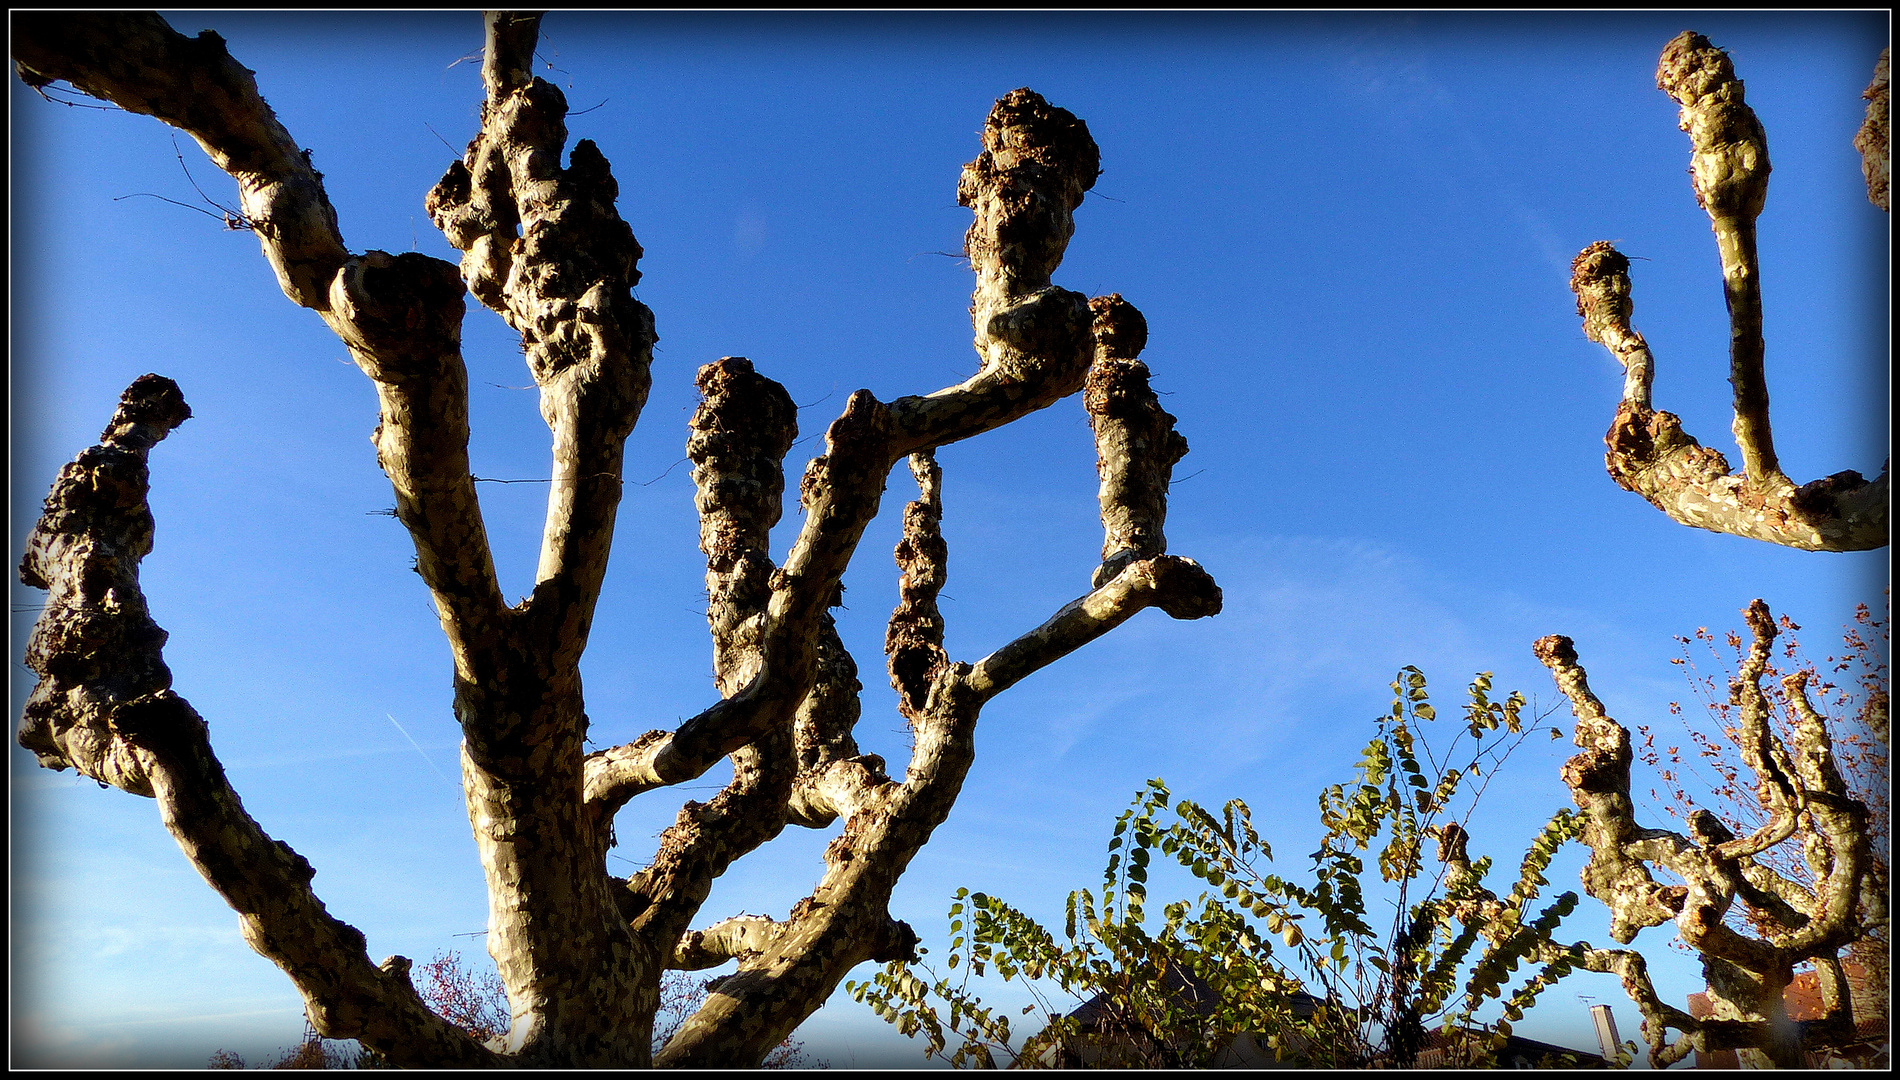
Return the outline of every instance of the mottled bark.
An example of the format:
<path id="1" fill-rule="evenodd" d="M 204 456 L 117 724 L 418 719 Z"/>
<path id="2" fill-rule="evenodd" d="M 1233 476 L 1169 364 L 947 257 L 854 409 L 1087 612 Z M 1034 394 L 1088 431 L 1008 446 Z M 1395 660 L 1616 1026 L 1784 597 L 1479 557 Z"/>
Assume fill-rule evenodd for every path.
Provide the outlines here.
<path id="1" fill-rule="evenodd" d="M 921 496 L 905 506 L 903 535 L 894 555 L 901 573 L 899 580 L 900 604 L 889 619 L 885 647 L 892 686 L 898 695 L 899 710 L 909 719 L 914 721 L 924 709 L 930 689 L 941 669 L 950 661 L 943 647 L 945 623 L 936 601 L 947 577 L 947 548 L 941 530 L 942 503 L 941 498 L 942 471 L 930 453 L 912 454 L 909 465 Z"/>
<path id="2" fill-rule="evenodd" d="M 1105 533 L 1102 564 L 1094 574 L 1098 587 L 1130 562 L 1167 550 L 1163 527 L 1171 468 L 1188 452 L 1187 441 L 1174 430 L 1175 418 L 1163 410 L 1148 383 L 1150 371 L 1138 358 L 1147 341 L 1147 324 L 1139 311 L 1117 294 L 1094 299 L 1096 357 L 1087 381 L 1084 401 L 1096 441 L 1101 488 L 1099 498 Z"/>
<path id="3" fill-rule="evenodd" d="M 720 694 L 729 697 L 743 688 L 757 670 L 764 615 L 774 564 L 767 550 L 771 530 L 780 519 L 784 485 L 783 458 L 797 437 L 796 408 L 784 387 L 758 374 L 746 358 L 728 357 L 700 369 L 696 382 L 704 399 L 691 421 L 687 452 L 693 463 L 701 530 L 700 549 L 707 557 L 708 621 L 714 644 L 714 675 Z"/>
<path id="4" fill-rule="evenodd" d="M 1197 563 L 1167 553 L 1162 531 L 1168 475 L 1186 446 L 1146 385 L 1140 314 L 1115 296 L 1092 303 L 1050 283 L 1100 163 L 1084 123 L 1025 89 L 998 101 L 958 195 L 976 214 L 966 243 L 977 278 L 971 310 L 980 370 L 961 385 L 888 403 L 854 392 L 798 486 L 804 522 L 781 565 L 769 554 L 797 412 L 783 388 L 732 356 L 700 369 L 703 404 L 689 426 L 719 701 L 677 727 L 590 755 L 579 670 L 612 542 L 625 442 L 648 395 L 653 315 L 630 296 L 642 250 L 615 207 L 618 190 L 604 157 L 584 139 L 566 156 L 565 98 L 531 73 L 539 15 L 487 15 L 480 131 L 426 198 L 431 217 L 462 255 L 460 268 L 426 256 L 347 251 L 317 175 L 213 33 L 186 40 L 152 15 L 52 13 L 16 18 L 15 55 L 22 78 L 38 87 L 56 79 L 189 131 L 240 184 L 245 212 L 290 299 L 321 314 L 375 385 L 381 409 L 374 442 L 451 648 L 464 789 L 490 898 L 488 945 L 510 999 L 511 1030 L 485 1047 L 426 1010 L 408 984 L 406 959 L 369 965 L 358 932 L 330 918 L 309 891 L 310 867 L 251 823 L 211 755 L 203 722 L 174 694 L 135 576 L 152 534 L 144 497 L 146 451 L 188 415 L 174 386 L 151 376 L 135 385 L 103 441 L 62 474 L 21 570 L 25 581 L 53 592 L 28 658 L 40 678 L 19 736 L 42 760 L 157 799 L 187 856 L 244 916 L 246 939 L 293 975 L 319 1034 L 355 1038 L 399 1064 L 606 1067 L 647 1064 L 661 972 L 738 963 L 660 1054 L 661 1064 L 756 1065 L 861 962 L 913 956 L 917 936 L 887 909 L 896 879 L 948 814 L 974 757 L 973 729 L 985 701 L 1150 606 L 1184 619 L 1218 612 L 1220 591 Z M 986 432 L 1081 391 L 1095 356 L 1099 386 L 1090 396 L 1110 547 L 1088 593 L 974 665 L 949 660 L 934 599 L 947 569 L 936 447 Z M 502 598 L 468 462 L 467 375 L 459 347 L 467 292 L 517 330 L 552 438 L 552 483 L 533 595 L 511 606 Z M 901 607 L 886 650 L 916 744 L 901 781 L 855 744 L 861 685 L 829 612 L 893 466 L 908 457 L 924 494 L 907 508 Z M 824 829 L 841 820 L 818 888 L 781 919 L 747 915 L 690 928 L 718 875 L 790 824 Z M 686 802 L 646 868 L 624 880 L 605 872 L 614 815 L 631 797 L 698 777 L 728 756 L 734 779 L 710 802 Z"/>
<path id="5" fill-rule="evenodd" d="M 1865 902 L 1870 863 L 1866 805 L 1853 798 L 1834 763 L 1830 737 L 1807 697 L 1806 672 L 1782 680 L 1798 717 L 1793 744 L 1784 744 L 1768 723 L 1768 704 L 1761 685 L 1777 630 L 1766 604 L 1757 599 L 1746 612 L 1752 635 L 1751 651 L 1730 688 L 1730 703 L 1738 720 L 1735 737 L 1769 821 L 1749 837 L 1735 837 L 1707 810 L 1688 817 L 1689 835 L 1637 826 L 1629 794 L 1630 738 L 1592 692 L 1569 638 L 1543 637 L 1533 648 L 1574 708 L 1579 755 L 1567 762 L 1562 775 L 1587 819 L 1582 839 L 1592 850 L 1582 878 L 1588 892 L 1611 908 L 1611 937 L 1626 944 L 1643 928 L 1674 921 L 1679 940 L 1702 957 L 1714 1011 L 1700 1020 L 1661 1004 L 1628 957 L 1612 958 L 1644 1016 L 1652 1063 L 1663 1068 L 1695 1050 L 1742 1049 L 1777 1065 L 1800 1067 L 1803 1049 L 1850 1050 L 1856 1042 L 1851 1003 L 1836 976 L 1839 952 L 1885 918 L 1884 906 Z M 1810 962 L 1822 970 L 1829 1014 L 1821 1020 L 1797 1025 L 1787 1018 L 1783 996 L 1797 965 Z M 1757 862 L 1754 856 L 1784 841 L 1800 844 L 1815 885 L 1810 889 Z M 1770 927 L 1762 938 L 1747 937 L 1723 921 L 1737 901 L 1751 909 L 1751 924 Z M 1686 884 L 1664 887 L 1649 875 L 1653 864 Z M 1672 1044 L 1666 1028 L 1686 1033 Z"/>
<path id="6" fill-rule="evenodd" d="M 1782 471 L 1773 444 L 1765 370 L 1756 222 L 1765 203 L 1770 166 L 1765 135 L 1727 55 L 1702 36 L 1686 30 L 1664 49 L 1657 73 L 1658 86 L 1680 105 L 1680 126 L 1692 139 L 1691 177 L 1698 202 L 1710 217 L 1718 248 L 1731 327 L 1729 348 L 1735 437 L 1743 458 L 1743 471 L 1731 475 L 1728 460 L 1683 431 L 1677 416 L 1652 408 L 1653 358 L 1644 338 L 1633 329 L 1629 261 L 1606 242 L 1593 243 L 1573 260 L 1571 285 L 1587 338 L 1605 346 L 1626 369 L 1623 399 L 1606 439 L 1608 472 L 1618 485 L 1641 496 L 1682 524 L 1809 550 L 1865 550 L 1887 545 L 1887 468 L 1872 483 L 1851 469 L 1797 487 Z M 1856 144 L 1865 153 L 1870 197 L 1874 197 L 1875 154 L 1883 177 L 1876 202 L 1885 207 L 1884 127 L 1875 128 L 1874 110 L 1885 116 L 1885 58 L 1868 97 L 1878 97 Z"/>
<path id="7" fill-rule="evenodd" d="M 924 397 L 902 397 L 891 404 L 894 458 L 952 443 L 1009 422 L 1079 390 L 1090 363 L 1092 317 L 1086 297 L 1050 284 L 1074 230 L 1073 213 L 1099 174 L 1099 152 L 1083 122 L 1024 87 L 1000 98 L 984 123 L 982 153 L 964 167 L 958 189 L 958 202 L 976 215 L 965 239 L 965 252 L 978 279 L 970 310 L 981 370 L 966 382 Z"/>

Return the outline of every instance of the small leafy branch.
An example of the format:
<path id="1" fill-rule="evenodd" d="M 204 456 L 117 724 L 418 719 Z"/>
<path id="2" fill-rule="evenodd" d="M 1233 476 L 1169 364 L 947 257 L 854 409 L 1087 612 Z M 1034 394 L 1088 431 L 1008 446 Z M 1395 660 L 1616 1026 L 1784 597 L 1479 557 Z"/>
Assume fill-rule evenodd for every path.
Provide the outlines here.
<path id="1" fill-rule="evenodd" d="M 1115 822 L 1099 897 L 1086 888 L 1069 894 L 1060 944 L 1039 922 L 998 898 L 962 888 L 950 908 L 949 978 L 922 963 L 893 962 L 868 981 L 845 984 L 852 995 L 952 1066 L 1059 1065 L 1194 1067 L 1247 1061 L 1247 1040 L 1259 1054 L 1314 1068 L 1414 1063 L 1434 1026 L 1448 1061 L 1488 1063 L 1539 994 L 1571 970 L 1588 946 L 1558 946 L 1552 935 L 1579 900 L 1569 892 L 1532 914 L 1557 848 L 1578 834 L 1577 815 L 1561 809 L 1532 842 L 1508 896 L 1501 901 L 1481 885 L 1491 860 L 1468 861 L 1464 824 L 1497 769 L 1540 727 L 1526 724 L 1521 694 L 1492 701 L 1490 672 L 1470 684 L 1462 725 L 1441 753 L 1430 747 L 1425 729 L 1436 717 L 1421 671 L 1407 666 L 1392 684 L 1395 699 L 1360 758 L 1353 783 L 1329 786 L 1318 797 L 1324 836 L 1312 859 L 1311 884 L 1298 884 L 1266 870 L 1273 857 L 1242 800 L 1230 800 L 1215 814 L 1153 779 Z M 1007 1014 L 983 1005 L 968 984 L 992 969 L 1007 982 L 1020 978 L 1033 1000 L 1019 1015 L 1041 1014 L 1043 1025 L 1018 1045 Z M 1148 927 L 1149 876 L 1158 851 L 1216 890 L 1164 905 L 1158 932 Z M 1367 853 L 1373 858 L 1393 911 L 1390 923 L 1376 928 L 1367 897 Z M 1501 1000 L 1504 1018 L 1488 1026 L 1475 1021 L 1478 1009 Z M 1544 965 L 1507 997 L 1519 965 L 1529 959 Z M 1428 837 L 1438 842 L 1437 864 L 1428 867 L 1421 846 Z M 1089 1002 L 1064 1014 L 1055 1003 L 1063 996 Z"/>

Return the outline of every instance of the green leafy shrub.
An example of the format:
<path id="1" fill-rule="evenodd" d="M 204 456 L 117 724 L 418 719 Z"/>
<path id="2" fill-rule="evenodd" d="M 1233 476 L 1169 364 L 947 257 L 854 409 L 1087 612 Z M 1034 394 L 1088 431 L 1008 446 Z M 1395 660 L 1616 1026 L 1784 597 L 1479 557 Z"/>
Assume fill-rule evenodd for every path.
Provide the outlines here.
<path id="1" fill-rule="evenodd" d="M 1579 899 L 1568 891 L 1534 912 L 1551 858 L 1578 831 L 1570 810 L 1558 810 L 1529 846 L 1508 896 L 1501 901 L 1481 885 L 1491 860 L 1468 861 L 1464 824 L 1497 769 L 1542 726 L 1524 723 L 1524 698 L 1490 699 L 1491 675 L 1480 673 L 1469 687 L 1462 723 L 1443 753 L 1434 752 L 1424 735 L 1437 719 L 1421 671 L 1407 666 L 1392 684 L 1394 700 L 1360 757 L 1353 782 L 1326 787 L 1318 798 L 1323 835 L 1305 885 L 1268 871 L 1274 855 L 1239 798 L 1214 813 L 1152 779 L 1114 823 L 1100 894 L 1082 888 L 1069 894 L 1060 941 L 1042 924 L 999 898 L 960 888 L 949 910 L 951 937 L 943 976 L 925 964 L 891 963 L 869 981 L 845 983 L 851 995 L 953 1066 L 1048 1065 L 1195 1067 L 1272 1059 L 1316 1068 L 1413 1063 L 1433 1028 L 1447 1063 L 1486 1064 L 1539 994 L 1570 970 L 1578 951 L 1551 938 Z M 968 983 L 992 970 L 1007 982 L 1020 979 L 1034 1000 L 1016 1015 L 1040 1014 L 1041 1025 L 1020 1041 L 1009 1014 L 983 1005 Z M 1194 900 L 1169 901 L 1150 922 L 1148 881 L 1154 865 L 1172 859 L 1210 887 Z M 1368 901 L 1368 860 L 1391 904 L 1391 919 L 1375 915 Z M 1494 999 L 1502 1002 L 1503 1019 L 1480 1025 L 1474 1014 Z M 1520 965 L 1528 961 L 1543 964 L 1511 992 Z M 1082 1009 L 1060 1009 L 1063 999 L 1087 999 Z M 1422 853 L 1426 838 L 1438 842 L 1435 860 Z"/>

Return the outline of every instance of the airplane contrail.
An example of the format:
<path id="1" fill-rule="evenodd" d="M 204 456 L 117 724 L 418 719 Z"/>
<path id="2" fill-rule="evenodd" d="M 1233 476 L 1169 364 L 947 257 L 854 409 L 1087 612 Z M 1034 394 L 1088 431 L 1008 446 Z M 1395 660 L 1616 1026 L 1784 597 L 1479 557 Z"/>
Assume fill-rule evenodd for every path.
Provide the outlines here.
<path id="1" fill-rule="evenodd" d="M 440 769 L 413 738 L 391 714 L 386 713 L 386 716 L 390 721 L 404 736 L 437 774 L 447 782 L 454 784 Z"/>

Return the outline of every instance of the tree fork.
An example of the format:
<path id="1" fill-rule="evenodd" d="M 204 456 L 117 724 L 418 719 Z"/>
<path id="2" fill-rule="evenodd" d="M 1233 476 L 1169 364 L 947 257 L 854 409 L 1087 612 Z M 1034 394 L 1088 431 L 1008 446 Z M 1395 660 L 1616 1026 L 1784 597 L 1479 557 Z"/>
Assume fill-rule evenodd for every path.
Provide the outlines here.
<path id="1" fill-rule="evenodd" d="M 1633 328 L 1629 260 L 1606 241 L 1594 243 L 1573 260 L 1571 285 L 1587 339 L 1603 345 L 1625 367 L 1624 395 L 1606 439 L 1606 467 L 1613 480 L 1683 524 L 1805 550 L 1848 551 L 1876 549 L 1888 544 L 1888 477 L 1886 464 L 1872 482 L 1850 469 L 1797 487 L 1783 472 L 1774 449 L 1765 372 L 1759 259 L 1756 252 L 1756 222 L 1764 206 L 1770 169 L 1765 135 L 1726 53 L 1690 30 L 1664 48 L 1656 83 L 1680 105 L 1680 126 L 1692 139 L 1691 175 L 1698 202 L 1710 217 L 1720 257 L 1728 313 L 1735 438 L 1743 456 L 1743 471 L 1732 474 L 1726 457 L 1684 432 L 1678 416 L 1652 408 L 1654 359 L 1644 338 Z M 1886 208 L 1886 53 L 1865 96 L 1874 102 L 1854 146 L 1863 152 L 1870 200 Z"/>
<path id="2" fill-rule="evenodd" d="M 1571 639 L 1554 635 L 1537 640 L 1532 649 L 1572 705 L 1577 719 L 1574 741 L 1585 750 L 1565 764 L 1563 777 L 1587 820 L 1581 837 L 1592 853 L 1581 877 L 1588 892 L 1611 908 L 1611 936 L 1626 945 L 1640 929 L 1674 921 L 1680 941 L 1702 956 L 1715 1015 L 1701 1020 L 1661 1005 L 1642 970 L 1621 950 L 1598 950 L 1602 970 L 1617 971 L 1644 1014 L 1652 1065 L 1665 1068 L 1695 1050 L 1742 1049 L 1780 1067 L 1802 1067 L 1804 1049 L 1849 1050 L 1857 1041 L 1844 979 L 1822 978 L 1828 1016 L 1804 1028 L 1788 1020 L 1783 995 L 1797 965 L 1811 961 L 1830 973 L 1840 951 L 1886 914 L 1862 898 L 1870 863 L 1867 806 L 1853 798 L 1833 761 L 1831 739 L 1807 698 L 1804 673 L 1784 680 L 1798 718 L 1793 746 L 1785 745 L 1767 722 L 1768 704 L 1761 686 L 1778 629 L 1766 604 L 1758 598 L 1745 612 L 1753 640 L 1741 671 L 1730 687 L 1730 706 L 1739 720 L 1736 738 L 1769 821 L 1752 836 L 1737 838 L 1706 810 L 1688 816 L 1689 835 L 1637 825 L 1629 796 L 1631 751 L 1628 731 L 1608 715 L 1590 688 Z M 1816 887 L 1809 889 L 1752 859 L 1769 845 L 1798 838 Z M 1747 906 L 1753 923 L 1770 928 L 1760 937 L 1747 937 L 1724 923 L 1724 916 L 1737 899 Z M 1664 868 L 1687 885 L 1662 887 L 1650 877 L 1648 863 Z M 1686 1032 L 1673 1044 L 1666 1039 L 1668 1027 Z"/>
<path id="3" fill-rule="evenodd" d="M 169 383 L 139 380 L 103 441 L 61 475 L 21 573 L 55 595 L 35 632 L 33 661 L 42 676 L 20 734 L 41 759 L 155 798 L 199 871 L 244 915 L 246 940 L 292 975 L 320 1034 L 355 1038 L 399 1065 L 644 1066 L 663 970 L 739 963 L 659 1055 L 662 1064 L 756 1065 L 861 962 L 913 956 L 917 936 L 887 910 L 896 879 L 949 813 L 974 758 L 973 725 L 989 698 L 1151 606 L 1183 619 L 1217 613 L 1221 593 L 1198 563 L 1167 553 L 1161 531 L 1168 475 L 1185 446 L 1155 402 L 1128 331 L 1141 317 L 1116 297 L 1092 303 L 1051 283 L 1100 160 L 1085 123 L 1023 88 L 997 101 L 958 194 L 975 215 L 966 243 L 977 278 L 971 310 L 979 372 L 958 386 L 889 402 L 854 392 L 798 485 L 805 519 L 781 566 L 767 554 L 797 421 L 789 394 L 736 357 L 703 368 L 692 440 L 720 700 L 684 723 L 590 755 L 579 670 L 612 541 L 625 442 L 646 400 L 654 334 L 652 313 L 631 297 L 642 249 L 614 208 L 619 189 L 602 154 L 584 139 L 567 154 L 566 99 L 530 70 L 540 17 L 500 12 L 487 16 L 481 129 L 426 199 L 431 217 L 463 255 L 459 267 L 423 255 L 347 251 L 317 174 L 214 33 L 184 39 L 153 15 L 45 13 L 16 20 L 16 67 L 30 86 L 57 80 L 188 131 L 239 183 L 246 212 L 287 296 L 322 316 L 377 388 L 380 417 L 373 440 L 451 649 L 465 796 L 491 899 L 488 942 L 510 1000 L 511 1030 L 485 1047 L 420 1004 L 400 957 L 370 966 L 360 933 L 328 916 L 308 889 L 310 866 L 255 827 L 223 779 L 200 719 L 173 693 L 135 573 L 150 544 L 144 453 L 189 414 Z M 934 449 L 997 428 L 1076 393 L 1101 364 L 1110 398 L 1135 404 L 1096 423 L 1105 530 L 1127 536 L 1079 599 L 974 665 L 943 656 L 940 612 L 919 624 L 937 654 L 901 677 L 917 743 L 901 781 L 856 746 L 858 672 L 828 613 L 893 466 L 914 455 L 926 505 L 942 514 Z M 467 291 L 518 330 L 553 443 L 554 470 L 533 595 L 511 607 L 502 598 L 468 461 L 468 392 L 460 335 Z M 818 828 L 842 819 L 818 888 L 780 920 L 747 917 L 689 929 L 716 877 L 789 823 Z M 646 871 L 618 881 L 604 869 L 614 812 L 639 793 L 693 779 L 729 755 L 735 780 L 709 804 L 686 803 Z M 907 595 L 942 585 L 946 553 L 920 520 Z"/>

